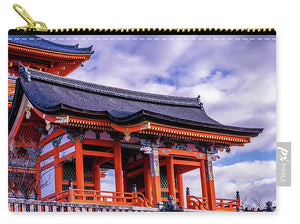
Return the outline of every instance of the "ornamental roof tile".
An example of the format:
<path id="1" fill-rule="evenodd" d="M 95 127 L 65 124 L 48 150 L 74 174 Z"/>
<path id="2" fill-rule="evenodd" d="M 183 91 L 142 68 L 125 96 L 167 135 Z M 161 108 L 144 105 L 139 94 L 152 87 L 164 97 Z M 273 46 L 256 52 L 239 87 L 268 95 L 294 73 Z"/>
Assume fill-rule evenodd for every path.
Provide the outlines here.
<path id="1" fill-rule="evenodd" d="M 9 43 L 21 45 L 36 48 L 47 50 L 73 54 L 91 54 L 93 53 L 92 48 L 92 46 L 91 46 L 84 48 L 80 48 L 79 49 L 78 44 L 74 45 L 67 45 L 55 43 L 43 38 L 33 35 L 9 35 L 8 40 Z"/>

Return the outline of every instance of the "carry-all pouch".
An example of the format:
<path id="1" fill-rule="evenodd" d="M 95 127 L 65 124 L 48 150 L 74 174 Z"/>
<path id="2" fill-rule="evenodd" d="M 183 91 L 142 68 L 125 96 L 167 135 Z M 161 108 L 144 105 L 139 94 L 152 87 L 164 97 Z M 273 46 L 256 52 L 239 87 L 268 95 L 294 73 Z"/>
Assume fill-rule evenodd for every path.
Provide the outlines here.
<path id="1" fill-rule="evenodd" d="M 39 21 L 41 29 L 23 28 L 10 30 L 8 38 L 8 79 L 9 143 L 8 186 L 10 211 L 69 212 L 79 211 L 102 212 L 121 212 L 125 211 L 156 212 L 176 211 L 180 212 L 199 211 L 273 211 L 276 207 L 276 156 L 275 152 L 276 130 L 276 33 L 274 29 L 244 29 L 236 30 L 214 29 L 121 29 L 113 30 L 91 29 L 65 29 L 49 30 Z"/>

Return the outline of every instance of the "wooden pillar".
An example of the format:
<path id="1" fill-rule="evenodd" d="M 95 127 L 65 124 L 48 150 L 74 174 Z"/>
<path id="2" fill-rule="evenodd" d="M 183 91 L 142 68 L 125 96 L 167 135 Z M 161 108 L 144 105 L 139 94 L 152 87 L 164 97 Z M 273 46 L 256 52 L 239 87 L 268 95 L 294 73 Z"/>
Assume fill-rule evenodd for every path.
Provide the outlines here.
<path id="1" fill-rule="evenodd" d="M 183 182 L 182 173 L 180 171 L 180 167 L 178 164 L 176 167 L 177 186 L 179 198 L 179 206 L 185 207 L 184 206 L 184 195 Z"/>
<path id="2" fill-rule="evenodd" d="M 144 170 L 144 182 L 145 196 L 149 201 L 153 201 L 150 199 L 152 198 L 151 195 L 151 177 L 150 168 L 146 166 Z"/>
<path id="3" fill-rule="evenodd" d="M 79 142 L 79 138 L 77 137 L 76 136 L 75 150 L 76 160 L 75 158 L 76 174 L 76 179 L 77 189 L 84 189 L 84 165 L 83 161 L 82 146 L 82 142 Z"/>
<path id="4" fill-rule="evenodd" d="M 54 147 L 53 151 L 54 155 L 54 163 L 55 179 L 55 192 L 57 193 L 62 192 L 62 168 L 59 162 L 59 156 L 58 147 Z"/>
<path id="5" fill-rule="evenodd" d="M 123 182 L 124 192 L 128 192 L 132 190 L 131 188 L 129 191 L 128 186 L 128 182 L 127 178 L 128 180 L 127 175 L 127 168 L 125 168 L 127 167 L 123 168 Z"/>
<path id="6" fill-rule="evenodd" d="M 121 151 L 121 147 L 120 142 L 115 142 L 114 149 L 114 162 L 115 176 L 115 180 L 116 192 L 123 192 L 123 186 L 122 169 L 122 162 Z"/>
<path id="7" fill-rule="evenodd" d="M 202 193 L 202 197 L 208 197 L 207 187 L 206 178 L 205 163 L 206 162 L 202 159 L 201 161 L 200 159 L 200 173 L 201 185 Z"/>
<path id="8" fill-rule="evenodd" d="M 94 190 L 96 190 L 100 191 L 101 190 L 100 177 L 100 166 L 96 159 L 94 159 L 93 164 L 93 172 L 94 186 Z"/>
<path id="9" fill-rule="evenodd" d="M 205 165 L 206 177 L 207 191 L 208 197 L 208 201 L 209 209 L 212 210 L 216 210 L 216 204 L 215 189 L 214 184 L 213 169 L 210 154 L 207 154 L 207 160 L 205 160 Z"/>
<path id="10" fill-rule="evenodd" d="M 174 170 L 174 166 L 173 157 L 171 156 L 167 156 L 166 159 L 167 172 L 168 186 L 169 195 L 172 195 L 174 198 L 175 203 L 176 201 L 176 196 L 175 185 Z"/>
<path id="11" fill-rule="evenodd" d="M 36 193 L 38 194 L 38 199 L 41 199 L 41 195 L 40 182 L 40 176 L 41 172 L 40 165 L 40 158 L 38 155 L 36 163 L 36 183 L 38 190 Z"/>
<path id="12" fill-rule="evenodd" d="M 153 205 L 155 206 L 158 204 L 156 203 L 162 202 L 161 195 L 161 185 L 160 181 L 159 162 L 159 157 L 157 148 L 153 148 L 152 151 L 152 153 L 150 155 L 150 165 L 151 181 L 152 191 L 153 201 Z"/>

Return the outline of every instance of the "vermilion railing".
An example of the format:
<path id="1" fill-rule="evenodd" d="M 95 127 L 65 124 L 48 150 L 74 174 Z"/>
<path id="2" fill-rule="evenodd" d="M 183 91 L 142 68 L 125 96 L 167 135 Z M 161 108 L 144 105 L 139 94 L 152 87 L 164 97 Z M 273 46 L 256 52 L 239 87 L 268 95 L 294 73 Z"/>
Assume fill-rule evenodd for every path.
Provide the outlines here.
<path id="1" fill-rule="evenodd" d="M 208 201 L 207 197 L 199 197 L 188 195 L 187 196 L 187 208 L 190 209 L 202 210 L 206 210 L 210 209 L 208 207 Z"/>
<path id="2" fill-rule="evenodd" d="M 57 193 L 51 194 L 47 196 L 42 198 L 41 200 L 44 201 L 51 201 L 64 202 L 68 202 L 69 200 L 69 193 L 67 189 L 66 191 L 64 191 Z"/>
<path id="3" fill-rule="evenodd" d="M 216 198 L 216 210 L 225 211 L 236 211 L 240 206 L 240 200 L 239 198 L 235 199 L 228 199 Z M 191 209 L 204 210 L 209 210 L 207 197 L 199 197 L 188 195 L 187 196 L 187 208 Z"/>
<path id="4" fill-rule="evenodd" d="M 235 199 L 226 199 L 216 198 L 216 206 L 217 210 L 232 211 L 236 211 L 240 206 L 240 202 L 239 198 Z"/>
<path id="5" fill-rule="evenodd" d="M 103 205 L 115 205 L 132 206 L 149 207 L 153 207 L 151 202 L 140 192 L 120 192 L 102 191 L 92 190 L 74 189 L 70 188 L 69 190 L 61 192 L 56 194 L 52 194 L 48 196 L 41 199 L 43 201 L 71 202 L 80 203 L 102 204 Z"/>

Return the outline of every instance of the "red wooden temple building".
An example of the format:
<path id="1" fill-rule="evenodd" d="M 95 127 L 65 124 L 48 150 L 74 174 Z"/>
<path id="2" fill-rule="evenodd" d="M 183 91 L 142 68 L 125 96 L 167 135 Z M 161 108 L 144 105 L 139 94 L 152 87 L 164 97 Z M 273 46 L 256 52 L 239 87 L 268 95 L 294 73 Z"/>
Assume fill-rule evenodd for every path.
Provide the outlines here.
<path id="1" fill-rule="evenodd" d="M 120 205 L 133 205 L 154 207 L 158 204 L 167 202 L 170 195 L 174 197 L 175 203 L 179 206 L 193 209 L 206 210 L 235 210 L 239 205 L 239 199 L 224 199 L 216 198 L 212 162 L 220 151 L 230 152 L 232 146 L 241 146 L 251 142 L 251 138 L 258 136 L 262 129 L 237 127 L 224 125 L 214 120 L 207 115 L 199 97 L 191 98 L 152 94 L 104 86 L 63 77 L 69 73 L 63 73 L 63 64 L 58 63 L 59 70 L 49 73 L 54 67 L 41 68 L 20 65 L 16 62 L 11 70 L 16 72 L 16 67 L 19 66 L 14 98 L 9 116 L 9 144 L 16 144 L 18 148 L 27 147 L 29 143 L 40 150 L 36 163 L 36 183 L 41 184 L 48 181 L 44 188 L 38 190 L 38 198 L 42 200 L 73 201 L 71 202 Z M 183 174 L 199 168 L 200 181 L 202 197 L 193 196 L 188 191 L 185 200 L 185 191 L 183 183 Z M 115 178 L 115 188 L 110 191 L 101 191 L 101 170 L 113 169 Z M 91 54 L 91 48 L 88 54 L 86 51 L 80 60 L 87 60 Z M 78 63 L 66 62 L 77 66 L 65 70 L 72 71 L 81 64 L 78 58 Z"/>
<path id="2" fill-rule="evenodd" d="M 15 81 L 19 74 L 18 72 L 19 64 L 20 63 L 25 66 L 41 71 L 46 71 L 46 72 L 60 76 L 66 76 L 79 67 L 83 63 L 90 58 L 93 52 L 91 47 L 83 48 L 79 48 L 78 45 L 64 45 L 55 43 L 33 35 L 9 35 L 8 50 L 9 55 L 8 62 L 8 91 L 9 99 L 8 106 L 10 110 L 15 87 Z"/>

